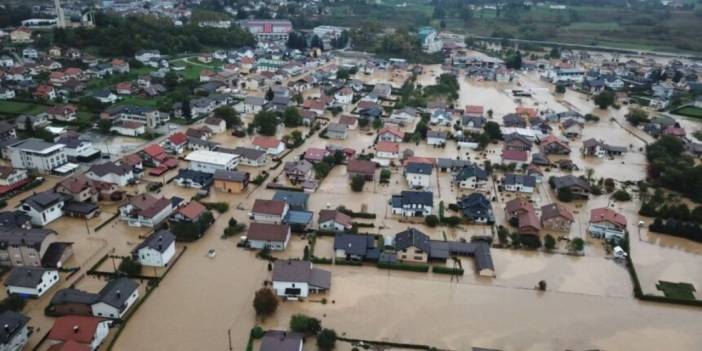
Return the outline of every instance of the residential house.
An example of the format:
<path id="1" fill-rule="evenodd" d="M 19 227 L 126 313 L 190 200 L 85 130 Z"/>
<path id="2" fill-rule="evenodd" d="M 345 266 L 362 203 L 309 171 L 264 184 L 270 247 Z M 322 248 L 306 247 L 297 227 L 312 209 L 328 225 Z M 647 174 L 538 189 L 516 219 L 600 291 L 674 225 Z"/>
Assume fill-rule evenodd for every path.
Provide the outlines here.
<path id="1" fill-rule="evenodd" d="M 536 180 L 533 176 L 510 173 L 506 173 L 503 180 L 503 187 L 505 191 L 517 192 L 526 193 L 533 193 L 536 187 Z"/>
<path id="2" fill-rule="evenodd" d="M 276 156 L 282 154 L 285 150 L 285 144 L 281 141 L 273 137 L 259 136 L 255 136 L 251 144 L 256 148 L 266 151 L 269 155 Z"/>
<path id="3" fill-rule="evenodd" d="M 564 141 L 553 135 L 548 135 L 540 141 L 540 148 L 543 153 L 547 155 L 554 154 L 561 155 L 565 155 L 569 154 L 571 150 L 567 142 Z"/>
<path id="4" fill-rule="evenodd" d="M 156 267 L 166 267 L 168 264 L 174 257 L 176 252 L 175 245 L 175 235 L 168 230 L 159 230 L 151 234 L 132 250 L 132 257 L 143 266 Z"/>
<path id="5" fill-rule="evenodd" d="M 390 122 L 401 124 L 405 124 L 410 125 L 416 118 L 418 113 L 416 109 L 411 107 L 405 107 L 400 109 L 394 110 L 387 120 Z"/>
<path id="6" fill-rule="evenodd" d="M 326 132 L 327 137 L 331 139 L 340 140 L 346 139 L 348 135 L 347 128 L 348 127 L 344 124 L 331 122 L 328 126 Z"/>
<path id="7" fill-rule="evenodd" d="M 0 325 L 3 325 L 3 329 L 0 333 L 0 350 L 7 351 L 18 351 L 23 350 L 28 341 L 29 335 L 28 322 L 30 318 L 18 312 L 8 310 L 0 313 Z"/>
<path id="8" fill-rule="evenodd" d="M 534 208 L 530 201 L 526 198 L 522 197 L 517 197 L 511 200 L 510 200 L 505 203 L 505 218 L 510 221 L 516 218 L 518 219 L 520 216 L 528 212 L 534 212 Z"/>
<path id="9" fill-rule="evenodd" d="M 400 157 L 399 150 L 399 144 L 394 142 L 381 141 L 375 145 L 376 153 L 376 157 L 380 158 L 389 159 L 397 159 Z"/>
<path id="10" fill-rule="evenodd" d="M 532 147 L 532 143 L 529 139 L 522 135 L 517 133 L 512 133 L 504 136 L 503 138 L 504 146 L 504 150 L 511 151 L 530 151 Z"/>
<path id="11" fill-rule="evenodd" d="M 329 153 L 326 149 L 318 148 L 311 147 L 306 150 L 303 156 L 304 160 L 306 160 L 314 164 L 321 162 L 322 162 L 325 157 L 329 155 Z"/>
<path id="12" fill-rule="evenodd" d="M 518 233 L 524 235 L 535 235 L 539 233 L 541 229 L 541 224 L 538 217 L 532 207 L 531 208 L 517 217 L 518 225 Z"/>
<path id="13" fill-rule="evenodd" d="M 188 142 L 188 138 L 186 134 L 182 132 L 178 132 L 170 135 L 163 143 L 164 149 L 168 152 L 178 155 L 184 152 Z"/>
<path id="14" fill-rule="evenodd" d="M 472 132 L 482 132 L 485 124 L 487 123 L 487 119 L 482 116 L 464 115 L 461 119 L 461 126 L 465 129 Z"/>
<path id="15" fill-rule="evenodd" d="M 56 242 L 56 234 L 53 230 L 20 227 L 15 224 L 7 222 L 7 216 L 2 216 L 4 223 L 0 230 L 0 264 L 7 266 L 41 266 L 43 257 L 46 253 L 51 245 Z M 25 214 L 19 211 L 12 216 L 16 219 L 20 214 L 25 217 Z M 18 225 L 19 221 L 15 221 Z"/>
<path id="16" fill-rule="evenodd" d="M 378 132 L 378 142 L 385 142 L 398 143 L 402 142 L 404 137 L 404 133 L 397 128 L 391 127 L 383 127 Z"/>
<path id="17" fill-rule="evenodd" d="M 310 261 L 299 261 L 298 260 L 279 260 L 274 262 L 272 275 L 273 289 L 278 296 L 288 299 L 294 299 L 305 298 L 312 294 L 326 291 L 330 289 L 331 285 L 331 272 L 316 268 Z"/>
<path id="18" fill-rule="evenodd" d="M 55 88 L 53 86 L 47 85 L 43 85 L 43 84 L 38 86 L 33 95 L 34 96 L 40 99 L 50 100 L 54 100 L 57 97 Z"/>
<path id="19" fill-rule="evenodd" d="M 526 151 L 521 151 L 503 150 L 501 156 L 502 163 L 508 165 L 513 163 L 516 167 L 520 167 L 523 165 L 528 164 L 529 157 L 529 153 Z"/>
<path id="20" fill-rule="evenodd" d="M 587 198 L 591 190 L 591 186 L 585 179 L 571 175 L 567 175 L 563 176 L 558 176 L 551 178 L 550 182 L 554 190 L 558 192 L 562 189 L 569 188 L 572 193 L 577 197 L 583 198 Z"/>
<path id="21" fill-rule="evenodd" d="M 453 117 L 451 112 L 447 110 L 441 109 L 437 109 L 432 112 L 430 118 L 430 122 L 432 125 L 447 126 L 451 125 L 453 121 Z"/>
<path id="22" fill-rule="evenodd" d="M 209 172 L 201 171 L 190 169 L 179 169 L 178 173 L 174 179 L 177 185 L 182 187 L 200 189 L 209 189 L 213 182 L 213 174 Z"/>
<path id="23" fill-rule="evenodd" d="M 352 159 L 347 161 L 347 172 L 348 176 L 352 178 L 358 175 L 363 176 L 366 180 L 371 181 L 373 180 L 376 171 L 377 165 L 373 162 L 364 160 Z"/>
<path id="24" fill-rule="evenodd" d="M 79 174 L 77 175 L 73 175 L 60 181 L 53 189 L 58 193 L 68 195 L 73 201 L 82 202 L 87 202 L 96 203 L 99 199 L 99 189 L 94 185 L 92 180 L 88 178 L 83 174 Z"/>
<path id="25" fill-rule="evenodd" d="M 203 120 L 204 125 L 208 128 L 214 133 L 219 134 L 217 133 L 222 133 L 226 131 L 226 121 L 220 118 L 214 117 L 208 117 Z"/>
<path id="26" fill-rule="evenodd" d="M 625 216 L 609 208 L 608 207 L 592 209 L 590 213 L 590 218 L 588 230 L 593 237 L 604 238 L 607 240 L 623 240 L 627 231 L 627 220 Z"/>
<path id="27" fill-rule="evenodd" d="M 483 224 L 489 224 L 494 223 L 495 219 L 491 203 L 483 193 L 473 193 L 463 197 L 458 201 L 457 205 L 464 217 L 474 223 Z"/>
<path id="28" fill-rule="evenodd" d="M 30 180 L 27 174 L 27 171 L 22 169 L 18 169 L 8 166 L 0 166 L 0 195 L 6 194 L 15 190 L 30 182 Z"/>
<path id="29" fill-rule="evenodd" d="M 565 120 L 561 123 L 560 127 L 562 131 L 563 135 L 570 139 L 574 139 L 579 138 L 582 134 L 584 126 L 581 122 L 572 118 L 570 118 Z"/>
<path id="30" fill-rule="evenodd" d="M 5 281 L 6 290 L 8 295 L 17 295 L 23 298 L 30 297 L 37 298 L 41 296 L 59 281 L 58 270 L 36 267 L 13 267 Z"/>
<path id="31" fill-rule="evenodd" d="M 31 217 L 32 224 L 40 226 L 44 226 L 53 221 L 59 218 L 63 215 L 63 210 L 65 199 L 62 195 L 57 193 L 52 190 L 36 193 L 24 199 L 18 207 L 17 209 Z"/>
<path id="32" fill-rule="evenodd" d="M 468 164 L 461 168 L 456 174 L 455 178 L 454 178 L 460 189 L 484 190 L 487 186 L 488 176 L 487 172 L 475 164 Z"/>
<path id="33" fill-rule="evenodd" d="M 129 226 L 140 227 L 154 227 L 170 216 L 176 206 L 173 201 L 165 198 L 156 198 L 149 194 L 143 194 L 132 197 L 125 205 L 120 207 L 120 219 L 127 222 Z"/>
<path id="34" fill-rule="evenodd" d="M 255 249 L 261 249 L 268 248 L 274 251 L 284 251 L 287 247 L 290 238 L 291 230 L 289 225 L 285 224 L 277 224 L 252 222 L 249 226 L 246 237 L 249 247 Z"/>
<path id="35" fill-rule="evenodd" d="M 541 208 L 541 224 L 544 229 L 565 232 L 569 232 L 574 221 L 574 216 L 566 207 L 558 203 L 553 203 L 542 207 Z"/>
<path id="36" fill-rule="evenodd" d="M 284 164 L 284 171 L 286 176 L 291 182 L 296 183 L 303 182 L 313 177 L 313 164 L 306 160 L 299 160 L 297 161 L 289 161 Z"/>
<path id="37" fill-rule="evenodd" d="M 48 349 L 56 349 L 60 350 L 65 347 L 74 350 L 84 350 L 95 351 L 100 347 L 109 333 L 109 328 L 112 322 L 108 319 L 89 316 L 64 316 L 56 319 L 47 337 L 48 344 L 52 346 Z"/>
<path id="38" fill-rule="evenodd" d="M 339 260 L 356 261 L 363 261 L 367 260 L 372 261 L 378 260 L 381 251 L 376 246 L 376 236 L 372 235 L 364 234 L 346 233 L 340 232 L 335 234 L 334 243 L 334 248 L 335 258 Z"/>
<path id="39" fill-rule="evenodd" d="M 113 183 L 123 187 L 133 182 L 136 178 L 133 171 L 133 168 L 125 165 L 119 165 L 111 161 L 100 164 L 91 165 L 85 174 L 88 178 L 102 182 Z"/>
<path id="40" fill-rule="evenodd" d="M 426 135 L 427 139 L 427 143 L 428 145 L 439 146 L 445 145 L 447 140 L 448 134 L 447 132 L 443 131 L 435 131 L 429 130 Z"/>
<path id="41" fill-rule="evenodd" d="M 220 148 L 216 148 L 214 151 L 230 153 L 234 154 L 239 156 L 240 164 L 243 165 L 257 167 L 262 166 L 268 163 L 267 151 L 253 148 L 241 147 L 237 147 L 232 150 L 228 150 Z"/>
<path id="42" fill-rule="evenodd" d="M 93 93 L 93 97 L 99 101 L 104 104 L 113 104 L 118 100 L 118 96 L 111 92 L 106 90 L 101 90 L 103 91 L 97 91 Z"/>
<path id="43" fill-rule="evenodd" d="M 79 134 L 75 134 L 73 135 L 65 135 L 55 141 L 58 144 L 63 144 L 65 153 L 70 161 L 87 162 L 97 159 L 102 153 L 89 141 L 81 139 Z"/>
<path id="44" fill-rule="evenodd" d="M 257 222 L 270 223 L 277 224 L 282 223 L 287 215 L 290 208 L 289 204 L 287 202 L 280 200 L 274 200 L 256 199 L 253 206 L 251 214 L 252 219 Z"/>
<path id="45" fill-rule="evenodd" d="M 99 317 L 122 318 L 135 303 L 139 296 L 138 284 L 130 279 L 124 278 L 118 278 L 109 281 L 101 290 L 99 294 L 98 300 L 91 305 L 93 315 Z"/>
<path id="46" fill-rule="evenodd" d="M 10 33 L 10 41 L 13 43 L 27 43 L 32 42 L 32 32 L 30 28 L 26 27 L 18 27 L 18 28 L 11 32 Z"/>
<path id="47" fill-rule="evenodd" d="M 526 120 L 522 115 L 516 114 L 508 114 L 504 116 L 503 117 L 503 123 L 504 127 L 525 128 L 526 128 Z"/>
<path id="48" fill-rule="evenodd" d="M 136 137 L 142 135 L 146 133 L 146 127 L 144 123 L 133 121 L 117 121 L 110 127 L 110 131 L 121 135 L 128 136 Z"/>
<path id="49" fill-rule="evenodd" d="M 429 164 L 421 163 L 415 163 L 411 162 L 406 164 L 405 167 L 404 174 L 410 188 L 415 189 L 427 189 L 431 188 L 431 179 L 433 167 Z"/>
<path id="50" fill-rule="evenodd" d="M 338 210 L 320 210 L 318 217 L 318 225 L 320 230 L 336 232 L 350 231 L 352 228 L 352 221 L 351 217 L 343 213 Z"/>
<path id="51" fill-rule="evenodd" d="M 250 176 L 248 172 L 231 171 L 223 170 L 216 170 L 213 176 L 214 180 L 214 188 L 219 191 L 230 193 L 240 193 L 245 192 L 250 180 Z"/>
<path id="52" fill-rule="evenodd" d="M 339 118 L 339 123 L 347 126 L 347 129 L 352 130 L 356 129 L 358 126 L 358 120 L 356 117 L 348 115 L 341 115 Z"/>
<path id="53" fill-rule="evenodd" d="M 402 191 L 400 195 L 393 195 L 390 202 L 393 214 L 405 217 L 423 217 L 433 213 L 433 193 L 426 191 Z"/>

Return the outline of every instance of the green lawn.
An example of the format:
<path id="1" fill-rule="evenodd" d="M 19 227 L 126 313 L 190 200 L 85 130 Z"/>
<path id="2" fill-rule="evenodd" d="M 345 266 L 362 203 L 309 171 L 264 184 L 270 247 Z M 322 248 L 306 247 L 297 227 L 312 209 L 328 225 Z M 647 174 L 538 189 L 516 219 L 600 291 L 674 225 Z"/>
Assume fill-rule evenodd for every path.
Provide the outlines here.
<path id="1" fill-rule="evenodd" d="M 659 283 L 655 285 L 657 289 L 663 292 L 666 297 L 671 298 L 686 300 L 696 300 L 694 293 L 696 291 L 693 285 L 688 283 L 676 283 L 664 281 L 659 281 Z"/>
<path id="2" fill-rule="evenodd" d="M 46 111 L 48 107 L 44 105 L 35 104 L 33 103 L 13 101 L 5 101 L 0 101 L 0 114 L 20 115 L 21 114 L 38 114 Z"/>
<path id="3" fill-rule="evenodd" d="M 160 100 L 160 97 L 150 98 L 152 97 L 132 96 L 128 96 L 123 98 L 118 102 L 115 105 L 119 106 L 130 105 L 146 107 L 156 108 Z"/>
<path id="4" fill-rule="evenodd" d="M 91 80 L 87 83 L 87 89 L 90 91 L 100 90 L 108 88 L 113 86 L 121 82 L 134 81 L 140 76 L 145 75 L 155 70 L 151 67 L 142 67 L 138 69 L 131 69 L 129 73 L 125 74 L 117 74 L 104 78 L 99 78 Z"/>
<path id="5" fill-rule="evenodd" d="M 702 108 L 697 107 L 693 106 L 685 106 L 672 111 L 670 112 L 677 115 L 679 115 L 693 118 L 697 118 L 702 119 Z"/>

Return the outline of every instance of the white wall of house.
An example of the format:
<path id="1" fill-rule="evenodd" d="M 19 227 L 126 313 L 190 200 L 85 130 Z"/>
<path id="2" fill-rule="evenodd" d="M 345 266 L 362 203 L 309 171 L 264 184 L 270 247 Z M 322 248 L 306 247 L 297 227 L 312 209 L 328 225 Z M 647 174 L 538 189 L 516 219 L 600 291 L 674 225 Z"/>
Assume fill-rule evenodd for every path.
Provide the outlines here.
<path id="1" fill-rule="evenodd" d="M 285 297 L 298 297 L 296 296 L 303 297 L 309 297 L 309 284 L 306 282 L 281 282 L 273 281 L 273 288 L 278 296 Z M 290 288 L 300 289 L 300 293 L 294 296 L 286 294 L 286 289 Z"/>
<path id="2" fill-rule="evenodd" d="M 504 189 L 507 191 L 515 192 L 528 193 L 532 193 L 534 192 L 534 188 L 520 184 L 513 184 L 509 185 L 504 185 Z"/>
<path id="3" fill-rule="evenodd" d="M 7 294 L 15 294 L 27 296 L 40 297 L 45 293 L 54 285 L 59 282 L 59 278 L 58 271 L 54 270 L 44 271 L 41 281 L 36 287 L 29 287 L 7 286 Z"/>
<path id="4" fill-rule="evenodd" d="M 430 188 L 431 180 L 431 174 L 405 173 L 405 177 L 410 187 L 415 188 L 421 188 L 426 189 Z"/>
<path id="5" fill-rule="evenodd" d="M 416 216 L 417 213 L 421 213 L 421 216 L 431 215 L 433 211 L 433 207 L 429 206 L 412 205 L 410 206 L 406 206 L 402 208 L 398 208 L 392 207 L 392 213 L 398 215 L 409 217 Z"/>
<path id="6" fill-rule="evenodd" d="M 478 190 L 485 189 L 487 182 L 486 180 L 480 180 L 479 181 L 477 177 L 472 177 L 459 181 L 459 188 L 464 189 L 471 189 Z"/>
<path id="7" fill-rule="evenodd" d="M 268 247 L 273 251 L 284 251 L 287 247 L 289 240 L 290 235 L 289 232 L 285 240 L 286 241 L 276 241 L 254 240 L 249 240 L 249 244 L 251 248 L 256 249 L 262 249 Z"/>
<path id="8" fill-rule="evenodd" d="M 319 224 L 319 228 L 323 230 L 329 231 L 340 232 L 345 230 L 345 228 L 342 224 L 338 223 L 333 220 L 327 220 L 329 221 L 322 222 Z"/>
<path id="9" fill-rule="evenodd" d="M 91 305 L 91 309 L 94 316 L 98 317 L 119 318 L 123 317 L 129 310 L 139 297 L 139 292 L 136 288 L 125 302 L 126 307 L 120 312 L 120 310 L 103 302 L 99 302 Z"/>
<path id="10" fill-rule="evenodd" d="M 32 207 L 28 205 L 24 204 L 20 206 L 19 210 L 25 213 L 31 217 L 32 224 L 36 225 L 43 226 L 63 216 L 62 208 L 64 204 L 63 201 L 59 201 L 59 202 L 41 212 L 36 210 Z"/>
<path id="11" fill-rule="evenodd" d="M 19 351 L 23 350 L 28 340 L 29 331 L 26 324 L 13 338 L 6 343 L 0 345 L 0 351 Z"/>
<path id="12" fill-rule="evenodd" d="M 260 213 L 252 213 L 253 217 L 254 222 L 267 223 L 278 224 L 282 223 L 282 220 L 288 210 L 286 205 L 286 208 L 282 216 L 268 214 Z"/>
<path id="13" fill-rule="evenodd" d="M 120 186 L 126 186 L 130 180 L 134 178 L 133 172 L 131 170 L 123 175 L 113 173 L 109 173 L 102 176 L 99 176 L 93 172 L 86 172 L 86 177 L 95 180 L 116 184 Z"/>
<path id="14" fill-rule="evenodd" d="M 142 248 L 137 251 L 138 260 L 143 266 L 160 267 L 165 267 L 171 260 L 175 255 L 175 241 L 162 253 L 160 251 L 147 247 Z"/>

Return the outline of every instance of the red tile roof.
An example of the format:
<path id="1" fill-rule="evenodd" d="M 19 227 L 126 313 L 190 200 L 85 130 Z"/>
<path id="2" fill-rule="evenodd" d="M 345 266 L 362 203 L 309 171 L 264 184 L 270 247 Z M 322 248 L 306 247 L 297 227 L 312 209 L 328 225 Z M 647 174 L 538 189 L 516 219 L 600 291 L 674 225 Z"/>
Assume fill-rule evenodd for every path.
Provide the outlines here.
<path id="1" fill-rule="evenodd" d="M 484 108 L 483 106 L 475 105 L 467 105 L 465 108 L 465 112 L 469 114 L 483 114 Z"/>
<path id="2" fill-rule="evenodd" d="M 196 220 L 207 210 L 205 206 L 200 203 L 196 201 L 192 201 L 177 211 L 181 214 L 185 217 L 191 220 Z"/>
<path id="3" fill-rule="evenodd" d="M 282 216 L 285 210 L 286 202 L 278 200 L 272 200 L 256 199 L 253 206 L 252 212 L 265 214 Z"/>
<path id="4" fill-rule="evenodd" d="M 590 222 L 593 223 L 604 222 L 609 222 L 621 228 L 625 228 L 627 224 L 627 219 L 621 214 L 615 211 L 608 208 L 599 208 L 591 210 Z"/>
<path id="5" fill-rule="evenodd" d="M 144 152 L 151 157 L 155 157 L 157 156 L 165 153 L 165 151 L 160 145 L 156 144 L 152 144 L 144 148 Z"/>
<path id="6" fill-rule="evenodd" d="M 48 336 L 49 340 L 67 341 L 72 340 L 79 343 L 86 344 L 90 344 L 100 323 L 106 319 L 88 316 L 64 316 L 56 319 L 52 328 Z"/>
<path id="7" fill-rule="evenodd" d="M 318 223 L 323 223 L 332 220 L 337 223 L 343 225 L 345 228 L 350 229 L 352 225 L 351 217 L 337 210 L 321 210 L 319 213 Z"/>
<path id="8" fill-rule="evenodd" d="M 250 224 L 247 234 L 247 240 L 257 240 L 279 242 L 284 242 L 286 239 L 290 229 L 288 225 L 275 224 L 261 223 L 257 223 L 255 222 Z"/>
<path id="9" fill-rule="evenodd" d="M 526 151 L 510 150 L 503 150 L 502 153 L 502 159 L 507 160 L 526 162 L 528 158 L 528 152 Z"/>
<path id="10" fill-rule="evenodd" d="M 348 161 L 347 166 L 347 173 L 358 173 L 365 174 L 370 176 L 374 175 L 376 169 L 376 165 L 374 162 L 363 160 L 358 160 L 354 159 Z"/>
<path id="11" fill-rule="evenodd" d="M 281 141 L 273 137 L 259 136 L 257 136 L 253 139 L 252 144 L 261 148 L 267 149 L 272 148 L 277 148 Z"/>
<path id="12" fill-rule="evenodd" d="M 72 340 L 69 341 L 52 345 L 46 351 L 91 351 L 91 347 L 87 344 L 83 344 Z"/>
<path id="13" fill-rule="evenodd" d="M 398 153 L 399 151 L 399 144 L 391 142 L 387 142 L 381 141 L 376 146 L 376 150 L 379 152 L 385 152 Z"/>
<path id="14" fill-rule="evenodd" d="M 187 143 L 187 136 L 183 133 L 181 132 L 177 132 L 169 136 L 168 139 L 172 144 L 177 145 L 182 145 L 186 143 Z"/>
<path id="15" fill-rule="evenodd" d="M 393 135 L 402 139 L 404 137 L 404 133 L 399 130 L 398 128 L 386 127 L 381 129 L 380 129 L 378 133 L 379 136 L 388 133 L 392 135 Z"/>

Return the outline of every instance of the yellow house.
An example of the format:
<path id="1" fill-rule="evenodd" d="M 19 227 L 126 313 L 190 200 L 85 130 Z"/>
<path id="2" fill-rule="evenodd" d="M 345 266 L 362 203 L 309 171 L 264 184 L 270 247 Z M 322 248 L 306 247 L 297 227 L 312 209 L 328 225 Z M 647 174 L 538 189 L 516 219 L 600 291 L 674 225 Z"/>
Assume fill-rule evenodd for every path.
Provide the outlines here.
<path id="1" fill-rule="evenodd" d="M 245 191 L 248 185 L 249 181 L 249 172 L 244 172 L 221 170 L 217 170 L 214 174 L 214 188 L 218 191 L 229 193 L 240 193 Z"/>
<path id="2" fill-rule="evenodd" d="M 30 29 L 26 27 L 20 27 L 10 33 L 10 38 L 11 42 L 16 43 L 25 43 L 30 42 L 32 41 L 31 37 L 32 33 L 31 29 Z"/>

